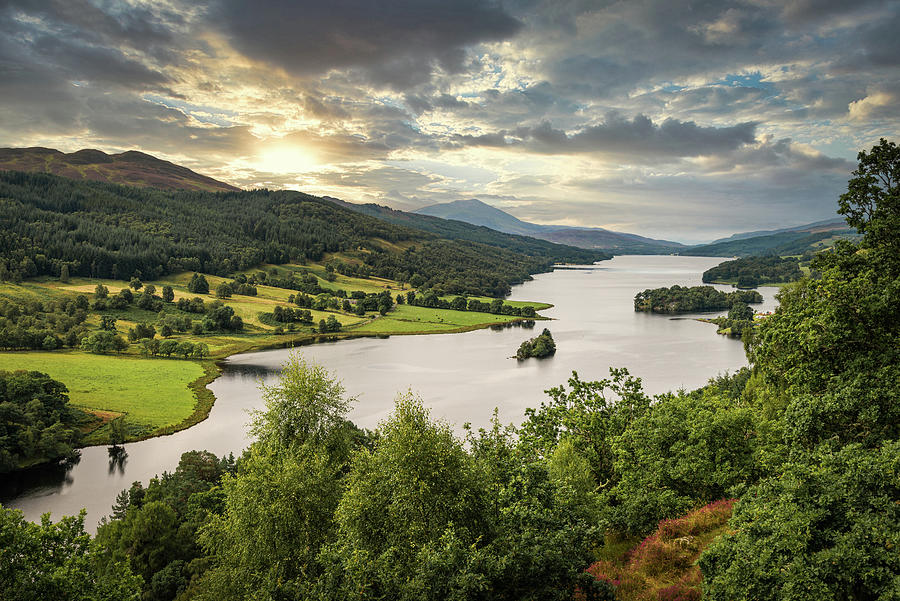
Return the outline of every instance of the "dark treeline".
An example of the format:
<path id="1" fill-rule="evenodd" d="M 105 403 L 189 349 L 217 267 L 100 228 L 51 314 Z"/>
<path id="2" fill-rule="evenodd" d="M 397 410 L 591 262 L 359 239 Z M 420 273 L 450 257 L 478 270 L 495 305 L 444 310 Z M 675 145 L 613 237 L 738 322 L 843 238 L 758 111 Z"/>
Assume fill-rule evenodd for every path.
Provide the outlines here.
<path id="1" fill-rule="evenodd" d="M 778 256 L 764 256 L 762 257 L 746 257 L 724 262 L 704 272 L 701 279 L 705 283 L 725 283 L 736 282 L 739 287 L 755 287 L 761 284 L 791 282 L 799 280 L 802 275 L 799 265 L 799 261 L 795 258 L 782 258 Z"/>
<path id="2" fill-rule="evenodd" d="M 476 299 L 468 299 L 463 296 L 458 296 L 449 301 L 441 298 L 434 290 L 426 290 L 421 294 L 411 291 L 406 294 L 405 301 L 411 305 L 424 307 L 488 313 L 500 315 L 507 315 L 533 318 L 537 315 L 534 307 L 528 305 L 519 307 L 504 303 L 503 299 L 492 299 L 490 303 Z"/>
<path id="3" fill-rule="evenodd" d="M 640 311 L 658 313 L 676 313 L 714 311 L 729 309 L 736 303 L 761 303 L 764 298 L 755 290 L 727 292 L 720 291 L 711 286 L 702 286 L 686 287 L 675 285 L 669 288 L 648 289 L 635 295 L 634 302 L 634 311 Z"/>
<path id="4" fill-rule="evenodd" d="M 0 371 L 0 474 L 28 465 L 74 456 L 76 447 L 82 438 L 78 426 L 78 411 L 69 407 L 66 386 L 44 374 L 34 371 Z"/>
<path id="5" fill-rule="evenodd" d="M 135 275 L 152 280 L 169 273 L 185 270 L 225 275 L 264 263 L 279 264 L 321 260 L 325 253 L 343 252 L 359 256 L 372 274 L 393 279 L 421 274 L 431 287 L 450 293 L 465 292 L 497 296 L 509 293 L 509 285 L 525 281 L 530 274 L 548 270 L 553 263 L 574 258 L 598 260 L 609 256 L 556 245 L 558 252 L 533 255 L 481 243 L 440 239 L 434 234 L 399 226 L 340 207 L 331 202 L 297 192 L 260 190 L 228 193 L 174 192 L 71 180 L 40 173 L 2 172 L 0 176 L 0 279 L 15 279 L 43 275 L 60 276 L 64 267 L 70 275 L 127 279 Z M 387 251 L 381 241 L 410 245 L 405 252 Z"/>

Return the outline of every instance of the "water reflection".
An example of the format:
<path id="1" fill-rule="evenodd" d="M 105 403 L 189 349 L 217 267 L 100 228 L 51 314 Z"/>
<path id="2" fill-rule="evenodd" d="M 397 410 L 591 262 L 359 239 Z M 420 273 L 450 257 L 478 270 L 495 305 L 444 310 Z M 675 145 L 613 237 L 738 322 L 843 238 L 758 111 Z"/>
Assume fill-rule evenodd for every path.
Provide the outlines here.
<path id="1" fill-rule="evenodd" d="M 72 471 L 82 458 L 79 452 L 73 459 L 33 467 L 12 473 L 4 474 L 0 480 L 0 504 L 26 493 L 52 494 L 73 483 Z"/>
<path id="2" fill-rule="evenodd" d="M 112 474 L 117 471 L 124 476 L 125 468 L 127 462 L 128 454 L 124 446 L 114 445 L 108 448 L 109 462 L 108 469 L 108 473 Z"/>

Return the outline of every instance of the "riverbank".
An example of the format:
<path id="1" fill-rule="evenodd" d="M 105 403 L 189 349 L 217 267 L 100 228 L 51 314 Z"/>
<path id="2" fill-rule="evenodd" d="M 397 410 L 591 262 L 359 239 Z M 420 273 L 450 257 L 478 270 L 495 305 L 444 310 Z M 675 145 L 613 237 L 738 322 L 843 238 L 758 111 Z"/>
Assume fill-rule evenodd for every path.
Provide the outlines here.
<path id="1" fill-rule="evenodd" d="M 505 326 L 536 318 L 395 304 L 384 316 L 374 311 L 361 315 L 336 309 L 311 310 L 313 324 L 277 323 L 263 317 L 279 306 L 291 306 L 288 300 L 293 290 L 259 285 L 254 296 L 235 295 L 222 300 L 244 323 L 243 332 L 168 332 L 167 341 L 205 346 L 205 358 L 187 359 L 147 355 L 139 342 L 131 343 L 122 352 L 98 354 L 78 349 L 0 352 L 0 370 L 24 369 L 44 372 L 68 387 L 71 406 L 82 412 L 83 447 L 112 444 L 114 421 L 128 443 L 179 432 L 206 419 L 216 400 L 207 386 L 222 372 L 218 364 L 234 354 L 307 345 L 350 338 L 466 332 L 490 327 Z M 94 301 L 96 286 L 105 286 L 111 298 L 127 287 L 122 281 L 75 278 L 65 283 L 46 278 L 18 283 L 0 283 L 0 299 L 18 304 L 41 303 L 46 307 L 76 299 L 80 295 Z M 377 293 L 387 290 L 405 296 L 410 290 L 401 283 L 380 278 L 356 278 L 329 274 L 321 265 L 266 267 L 269 271 L 284 274 L 300 271 L 313 275 L 320 286 L 330 291 Z M 114 318 L 113 334 L 124 336 L 139 323 L 159 324 L 160 316 L 198 317 L 176 309 L 174 303 L 166 303 L 160 312 L 131 304 L 123 309 L 91 309 L 84 321 L 85 328 L 99 328 L 102 318 Z M 192 274 L 184 273 L 144 284 L 155 286 L 157 293 L 166 285 L 172 288 L 174 300 L 200 297 L 207 303 L 217 300 L 213 294 L 195 294 L 187 289 Z M 331 316 L 341 323 L 340 331 L 321 334 L 314 324 Z M 506 305 L 544 310 L 552 307 L 549 303 L 506 301 Z M 219 277 L 206 275 L 211 291 L 227 280 Z"/>

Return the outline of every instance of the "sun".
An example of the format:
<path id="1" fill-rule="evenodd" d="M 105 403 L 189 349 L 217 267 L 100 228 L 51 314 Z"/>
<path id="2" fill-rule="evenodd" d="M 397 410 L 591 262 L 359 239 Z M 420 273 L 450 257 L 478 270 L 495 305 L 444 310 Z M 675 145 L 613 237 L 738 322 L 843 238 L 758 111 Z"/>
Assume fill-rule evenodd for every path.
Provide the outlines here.
<path id="1" fill-rule="evenodd" d="M 273 146 L 262 151 L 256 164 L 257 168 L 262 171 L 285 174 L 294 173 L 299 173 L 312 170 L 318 166 L 318 162 L 313 154 L 302 148 L 294 146 Z"/>

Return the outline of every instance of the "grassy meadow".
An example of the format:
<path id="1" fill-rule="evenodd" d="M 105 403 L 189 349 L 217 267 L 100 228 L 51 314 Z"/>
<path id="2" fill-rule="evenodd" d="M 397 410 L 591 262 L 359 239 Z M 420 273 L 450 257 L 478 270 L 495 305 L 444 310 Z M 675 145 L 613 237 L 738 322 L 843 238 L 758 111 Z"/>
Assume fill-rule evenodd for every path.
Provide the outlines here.
<path id="1" fill-rule="evenodd" d="M 203 378 L 206 372 L 204 365 L 197 361 L 146 359 L 123 355 L 99 355 L 78 351 L 24 351 L 0 353 L 0 370 L 26 370 L 43 372 L 67 385 L 71 405 L 97 417 L 92 426 L 102 436 L 102 426 L 109 420 L 124 416 L 129 433 L 134 438 L 147 437 L 188 421 L 194 412 L 198 400 L 189 385 Z"/>
<path id="2" fill-rule="evenodd" d="M 276 306 L 289 306 L 288 298 L 294 291 L 257 284 L 257 296 L 234 295 L 222 300 L 243 320 L 244 328 L 241 332 L 173 333 L 168 339 L 207 344 L 211 359 L 201 360 L 141 356 L 141 345 L 133 343 L 120 353 L 96 354 L 76 349 L 0 352 L 0 370 L 38 370 L 67 385 L 71 404 L 88 413 L 87 444 L 101 444 L 109 441 L 109 421 L 124 417 L 130 439 L 140 439 L 185 428 L 205 418 L 215 399 L 205 386 L 219 373 L 213 361 L 241 352 L 310 342 L 320 337 L 314 326 L 333 314 L 342 325 L 342 331 L 326 335 L 330 338 L 375 335 L 427 334 L 461 332 L 519 320 L 516 316 L 397 305 L 384 316 L 369 311 L 364 317 L 341 311 L 311 311 L 313 324 L 285 324 L 280 327 L 261 321 L 260 315 L 272 313 Z M 83 294 L 93 301 L 96 284 L 107 286 L 111 298 L 128 285 L 122 280 L 73 278 L 64 283 L 52 278 L 39 278 L 18 283 L 0 282 L 0 299 L 15 303 L 66 300 Z M 384 278 L 357 278 L 336 274 L 335 281 L 327 281 L 324 265 L 266 265 L 244 273 L 275 270 L 279 277 L 298 272 L 314 273 L 323 289 L 378 293 L 389 289 L 393 296 L 408 293 L 410 287 Z M 140 323 L 157 324 L 159 311 L 139 309 L 134 303 L 123 309 L 90 310 L 85 324 L 91 331 L 99 328 L 102 315 L 116 318 L 116 333 L 127 338 L 127 331 Z M 229 279 L 205 274 L 211 293 L 198 295 L 187 291 L 192 272 L 183 272 L 145 283 L 155 285 L 157 296 L 165 285 L 173 288 L 175 300 L 200 296 L 207 303 L 215 300 L 215 288 Z M 167 303 L 162 310 L 167 314 L 199 320 L 201 315 L 186 313 Z M 533 306 L 537 311 L 552 306 L 545 303 L 507 301 L 511 306 Z M 472 297 L 488 303 L 490 298 Z"/>

